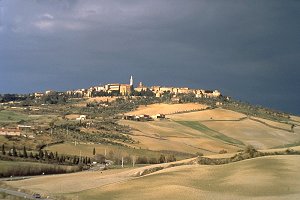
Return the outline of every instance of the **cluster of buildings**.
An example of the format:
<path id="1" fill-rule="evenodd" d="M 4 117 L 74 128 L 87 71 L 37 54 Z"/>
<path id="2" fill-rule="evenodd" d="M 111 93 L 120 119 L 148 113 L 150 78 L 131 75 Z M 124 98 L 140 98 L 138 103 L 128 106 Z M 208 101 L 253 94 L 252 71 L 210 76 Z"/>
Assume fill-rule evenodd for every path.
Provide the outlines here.
<path id="1" fill-rule="evenodd" d="M 21 136 L 21 134 L 25 134 L 32 131 L 34 129 L 30 126 L 24 125 L 19 125 L 15 128 L 3 128 L 5 127 L 0 128 L 0 135 L 9 136 Z"/>
<path id="2" fill-rule="evenodd" d="M 140 121 L 150 121 L 158 119 L 165 119 L 165 115 L 163 114 L 158 114 L 150 116 L 150 115 L 143 114 L 141 115 L 125 115 L 124 114 L 123 119 L 127 120 Z"/>
<path id="3" fill-rule="evenodd" d="M 186 87 L 174 87 L 156 86 L 146 87 L 141 81 L 138 86 L 139 87 L 134 87 L 133 82 L 133 78 L 131 75 L 129 83 L 130 84 L 112 83 L 101 86 L 95 86 L 88 89 L 82 89 L 67 91 L 66 93 L 69 95 L 83 97 L 93 97 L 94 92 L 101 92 L 109 94 L 119 94 L 123 96 L 131 95 L 134 91 L 139 92 L 152 91 L 155 95 L 156 97 L 160 97 L 166 92 L 172 93 L 175 97 L 179 94 L 187 94 L 191 93 L 196 95 L 195 96 L 198 98 L 215 98 L 221 96 L 221 93 L 217 90 L 215 90 L 193 89 Z"/>

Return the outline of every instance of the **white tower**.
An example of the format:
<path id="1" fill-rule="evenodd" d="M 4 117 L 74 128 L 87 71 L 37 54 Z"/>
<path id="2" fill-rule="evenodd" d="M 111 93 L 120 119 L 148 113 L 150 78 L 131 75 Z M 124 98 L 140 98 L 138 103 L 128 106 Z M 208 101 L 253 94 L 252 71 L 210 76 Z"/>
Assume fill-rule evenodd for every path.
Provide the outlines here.
<path id="1" fill-rule="evenodd" d="M 133 77 L 131 75 L 130 80 L 130 86 L 133 86 Z"/>

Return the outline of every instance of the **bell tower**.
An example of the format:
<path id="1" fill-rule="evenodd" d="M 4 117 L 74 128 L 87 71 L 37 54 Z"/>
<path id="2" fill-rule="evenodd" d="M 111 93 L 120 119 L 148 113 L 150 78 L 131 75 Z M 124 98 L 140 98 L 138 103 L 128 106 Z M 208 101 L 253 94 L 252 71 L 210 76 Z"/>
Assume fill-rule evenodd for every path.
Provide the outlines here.
<path id="1" fill-rule="evenodd" d="M 131 75 L 130 80 L 130 86 L 133 86 L 133 77 Z"/>

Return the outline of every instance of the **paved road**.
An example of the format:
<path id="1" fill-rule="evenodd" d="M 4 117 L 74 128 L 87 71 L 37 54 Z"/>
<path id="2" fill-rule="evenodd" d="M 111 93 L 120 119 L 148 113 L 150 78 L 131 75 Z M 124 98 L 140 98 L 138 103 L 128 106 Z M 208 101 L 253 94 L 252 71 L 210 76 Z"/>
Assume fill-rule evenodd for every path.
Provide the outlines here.
<path id="1" fill-rule="evenodd" d="M 34 177 L 36 176 L 15 176 L 17 177 L 12 177 L 0 178 L 0 181 L 15 181 L 27 179 Z"/>
<path id="2" fill-rule="evenodd" d="M 23 197 L 21 198 L 36 200 L 36 198 L 35 198 L 30 194 L 28 194 L 26 193 L 13 190 L 0 188 L 0 192 L 8 194 L 14 196 Z M 45 200 L 51 200 L 49 199 L 44 199 L 40 198 L 38 199 Z"/>

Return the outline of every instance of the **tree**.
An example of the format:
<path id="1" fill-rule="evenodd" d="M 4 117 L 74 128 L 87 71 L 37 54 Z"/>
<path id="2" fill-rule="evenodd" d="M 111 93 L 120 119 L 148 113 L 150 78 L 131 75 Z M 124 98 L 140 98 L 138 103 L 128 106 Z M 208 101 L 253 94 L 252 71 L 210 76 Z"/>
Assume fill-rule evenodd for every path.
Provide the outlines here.
<path id="1" fill-rule="evenodd" d="M 101 154 L 96 154 L 95 157 L 95 161 L 99 163 L 104 163 L 105 161 L 105 156 Z"/>
<path id="2" fill-rule="evenodd" d="M 250 153 L 249 154 L 252 159 L 257 152 L 257 150 L 251 145 L 247 145 L 245 148 L 244 152 L 246 153 Z"/>
<path id="3" fill-rule="evenodd" d="M 2 154 L 5 155 L 6 155 L 5 146 L 6 145 L 2 144 Z"/>
<path id="4" fill-rule="evenodd" d="M 53 152 L 50 152 L 49 157 L 50 160 L 53 160 L 54 159 L 54 155 Z"/>
<path id="5" fill-rule="evenodd" d="M 39 159 L 43 159 L 44 157 L 44 153 L 40 148 L 39 153 L 39 157 L 38 155 Z"/>
<path id="6" fill-rule="evenodd" d="M 58 154 L 59 153 L 55 152 L 55 160 L 58 161 L 59 157 L 58 159 Z"/>
<path id="7" fill-rule="evenodd" d="M 291 126 L 291 132 L 294 132 L 294 129 L 295 125 L 293 123 Z"/>
<path id="8" fill-rule="evenodd" d="M 96 151 L 94 147 L 93 150 L 93 155 L 96 155 Z"/>
<path id="9" fill-rule="evenodd" d="M 171 156 L 170 154 L 167 158 L 167 162 L 172 162 L 176 161 L 175 155 L 173 153 Z"/>
<path id="10" fill-rule="evenodd" d="M 29 157 L 32 158 L 34 158 L 33 152 L 30 152 L 30 153 Z"/>
<path id="11" fill-rule="evenodd" d="M 27 153 L 25 145 L 23 148 L 23 156 L 24 158 L 28 158 L 28 154 Z"/>
<path id="12" fill-rule="evenodd" d="M 13 150 L 12 155 L 16 157 L 18 156 L 18 154 L 16 149 L 13 145 Z"/>
<path id="13" fill-rule="evenodd" d="M 166 159 L 164 155 L 162 153 L 159 159 L 159 163 L 165 163 L 166 161 Z"/>

